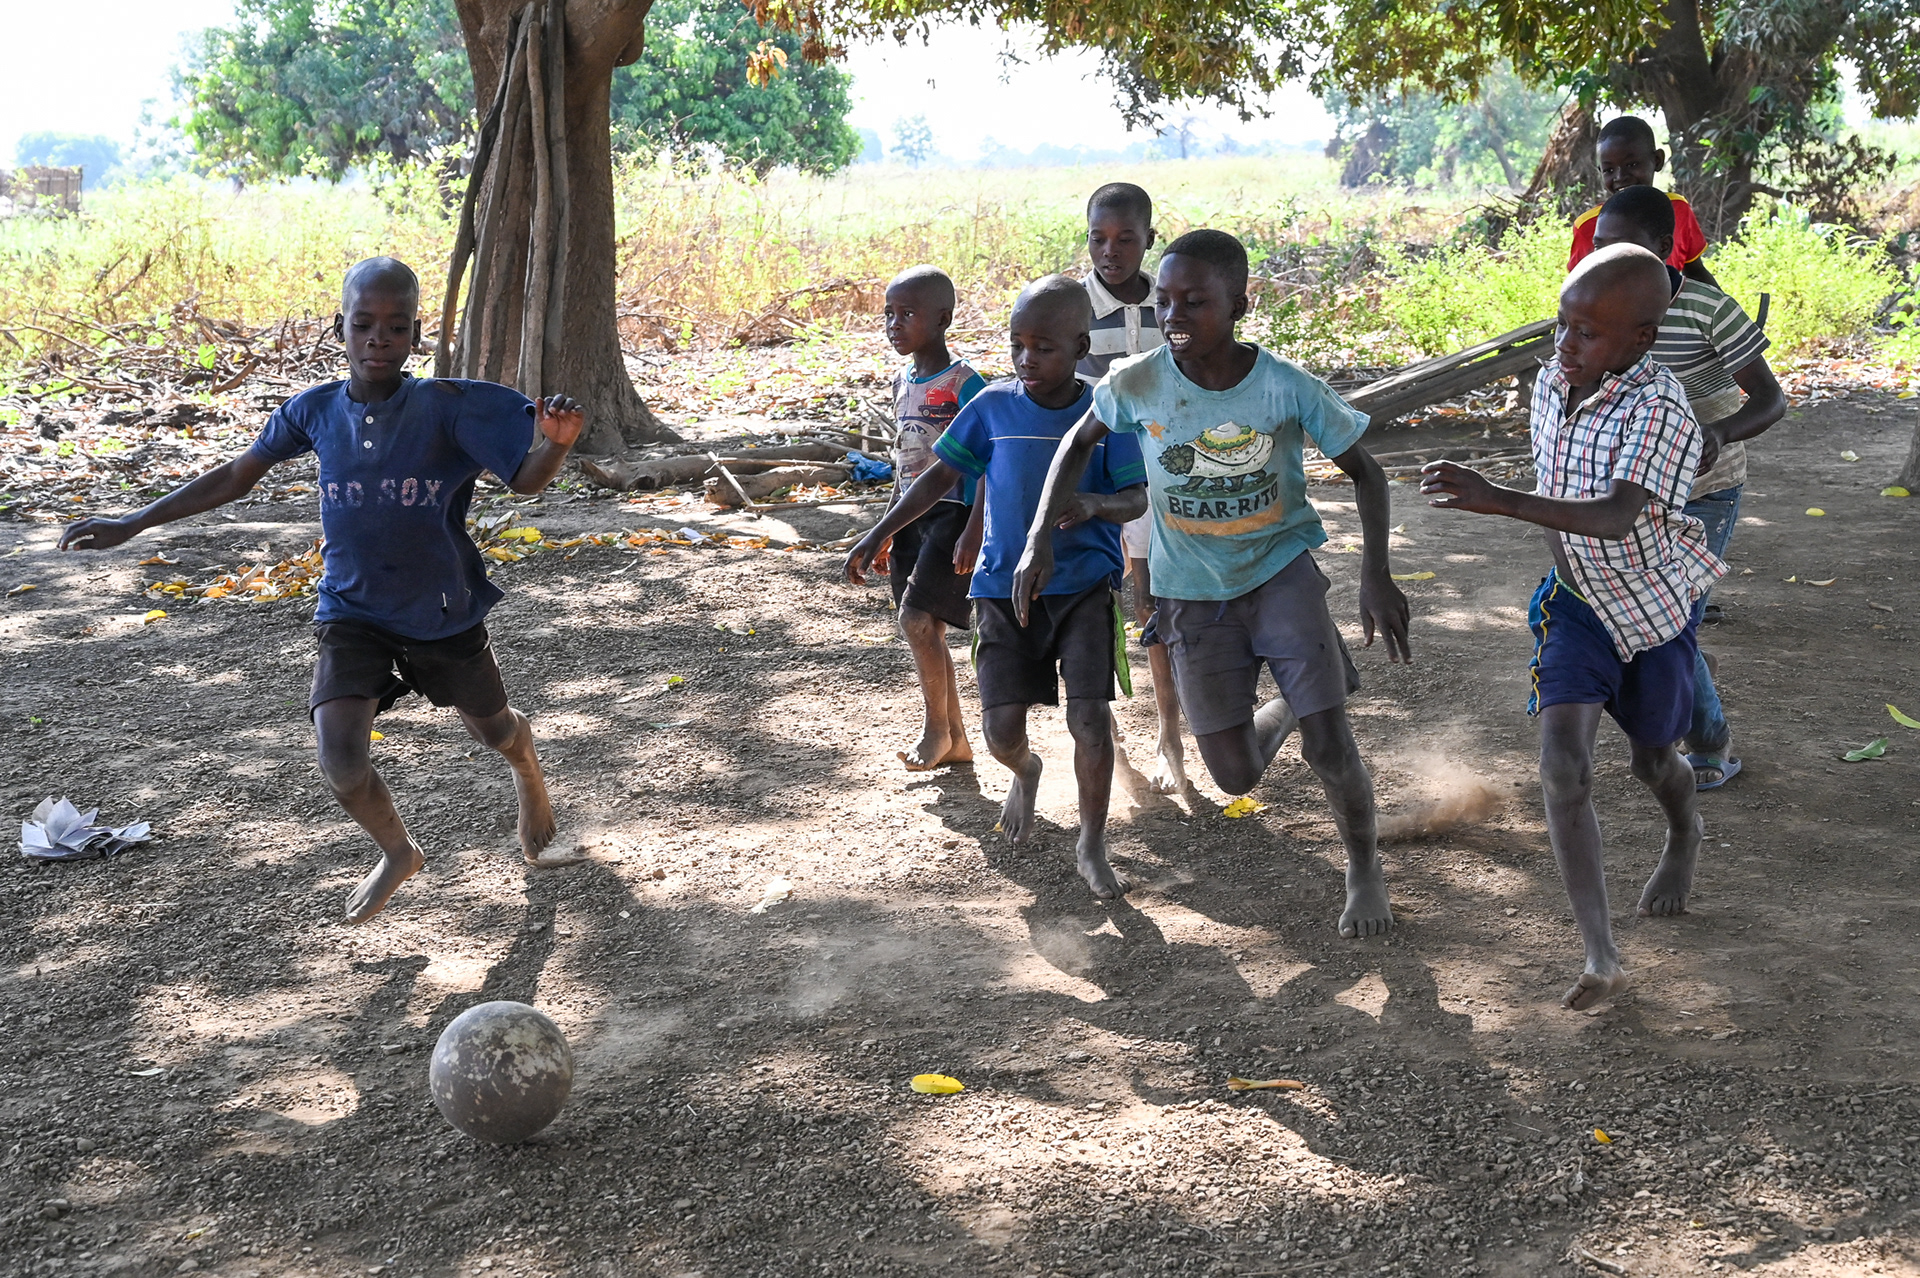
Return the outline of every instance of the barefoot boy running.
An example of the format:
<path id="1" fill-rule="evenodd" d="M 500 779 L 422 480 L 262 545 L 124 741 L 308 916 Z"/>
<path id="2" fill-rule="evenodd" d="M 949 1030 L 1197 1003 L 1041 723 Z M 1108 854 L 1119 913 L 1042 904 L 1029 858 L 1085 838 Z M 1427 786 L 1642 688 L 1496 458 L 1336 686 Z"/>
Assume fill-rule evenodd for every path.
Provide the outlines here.
<path id="1" fill-rule="evenodd" d="M 1097 189 L 1089 200 L 1087 240 L 1093 271 L 1083 279 L 1094 308 L 1090 352 L 1078 363 L 1077 374 L 1088 383 L 1099 383 L 1117 359 L 1150 351 L 1164 344 L 1153 307 L 1153 280 L 1140 268 L 1155 239 L 1150 195 L 1136 184 L 1111 183 Z M 1169 658 L 1163 643 L 1146 645 L 1157 717 L 1156 764 L 1147 784 L 1158 793 L 1179 793 L 1187 785 L 1178 701 Z M 1122 528 L 1122 544 L 1133 589 L 1137 622 L 1144 628 L 1152 615 L 1152 591 L 1149 560 L 1152 514 L 1148 511 Z"/>
<path id="2" fill-rule="evenodd" d="M 325 569 L 315 619 L 319 651 L 310 701 L 321 767 L 340 804 L 382 849 L 382 859 L 347 899 L 347 920 L 371 919 L 425 862 L 368 755 L 375 714 L 412 690 L 456 709 L 471 736 L 506 757 L 515 771 L 522 855 L 534 865 L 554 834 L 554 819 L 528 720 L 509 704 L 482 619 L 503 594 L 489 579 L 464 522 L 478 474 L 491 470 L 519 494 L 537 493 L 555 476 L 584 423 L 580 407 L 562 395 L 534 404 L 507 387 L 481 382 L 412 379 L 403 369 L 418 336 L 418 283 L 411 269 L 389 257 L 355 264 L 345 278 L 335 329 L 346 345 L 351 378 L 311 388 L 280 406 L 249 450 L 129 516 L 78 521 L 63 532 L 61 549 L 106 550 L 149 528 L 213 509 L 244 496 L 273 465 L 312 450 L 319 458 Z"/>
<path id="3" fill-rule="evenodd" d="M 968 628 L 971 623 L 968 583 L 972 565 L 958 548 L 974 515 L 971 480 L 952 486 L 927 512 L 897 530 L 886 562 L 901 629 L 913 657 L 924 706 L 922 738 L 909 750 L 896 752 L 909 771 L 926 771 L 973 759 L 961 713 L 956 676 L 946 638 L 948 626 Z M 886 289 L 884 317 L 889 344 L 911 361 L 895 375 L 893 397 L 898 433 L 894 457 L 896 505 L 934 461 L 933 444 L 985 382 L 973 368 L 951 356 L 945 341 L 957 297 L 949 276 L 932 266 L 918 266 L 901 273 Z"/>
<path id="4" fill-rule="evenodd" d="M 1248 257 L 1238 240 L 1222 232 L 1201 229 L 1176 238 L 1160 261 L 1154 297 L 1166 347 L 1116 365 L 1094 394 L 1094 404 L 1057 451 L 1013 586 L 1016 615 L 1049 587 L 1057 557 L 1045 529 L 1064 512 L 1094 450 L 1142 433 L 1155 522 L 1151 558 L 1157 608 L 1153 625 L 1170 650 L 1179 699 L 1211 777 L 1230 794 L 1251 790 L 1297 722 L 1304 756 L 1323 784 L 1348 853 L 1347 902 L 1337 926 L 1345 938 L 1383 934 L 1393 921 L 1377 851 L 1372 785 L 1349 728 L 1343 704 L 1359 680 L 1324 601 L 1328 583 L 1309 552 L 1326 534 L 1306 494 L 1303 447 L 1309 437 L 1354 480 L 1364 539 L 1360 608 L 1369 645 L 1379 626 L 1395 661 L 1407 655 L 1407 603 L 1391 580 L 1386 549 L 1390 502 L 1385 475 L 1358 442 L 1368 423 L 1324 383 L 1255 345 L 1235 341 L 1234 328 L 1247 310 Z M 1270 667 L 1282 695 L 1255 710 L 1260 664 Z"/>
<path id="5" fill-rule="evenodd" d="M 1702 525 L 1683 511 L 1702 450 L 1702 435 L 1673 372 L 1649 357 L 1670 297 L 1668 275 L 1657 256 L 1639 247 L 1618 245 L 1595 252 L 1575 269 L 1561 290 L 1556 364 L 1541 373 L 1531 407 L 1537 494 L 1500 487 L 1452 461 L 1431 463 L 1423 471 L 1422 489 L 1434 506 L 1512 517 L 1546 527 L 1555 565 L 1532 599 L 1529 618 L 1535 639 L 1529 710 L 1541 720 L 1541 772 L 1550 838 L 1585 943 L 1586 969 L 1563 998 L 1566 1007 L 1583 1010 L 1623 990 L 1628 983 L 1611 931 L 1599 825 L 1592 803 L 1592 754 L 1600 713 L 1611 714 L 1630 740 L 1632 773 L 1653 792 L 1669 823 L 1665 849 L 1638 902 L 1640 915 L 1684 914 L 1703 831 L 1696 810 L 1694 774 L 1673 744 L 1687 731 L 1692 709 L 1696 602 L 1725 569 L 1707 548 Z"/>
<path id="6" fill-rule="evenodd" d="M 933 447 L 937 460 L 902 501 L 850 552 L 845 571 L 858 583 L 888 535 L 932 506 L 960 475 L 979 477 L 986 507 L 985 542 L 971 589 L 978 606 L 975 661 L 987 742 L 995 757 L 1015 774 L 1000 824 L 1010 843 L 1023 843 L 1031 835 L 1042 760 L 1029 749 L 1026 725 L 1029 705 L 1058 703 L 1059 681 L 1066 681 L 1068 727 L 1074 741 L 1081 827 L 1077 852 L 1078 869 L 1096 896 L 1108 900 L 1125 891 L 1106 858 L 1105 829 L 1114 762 L 1110 708 L 1123 651 L 1114 592 L 1122 566 L 1119 526 L 1140 513 L 1146 501 L 1138 446 L 1123 438 L 1098 451 L 1077 489 L 1067 494 L 1045 540 L 1056 549 L 1060 570 L 1039 607 L 1016 614 L 1009 602 L 1014 571 L 1039 504 L 1041 482 L 1057 442 L 1086 412 L 1092 393 L 1073 373 L 1089 344 L 1091 309 L 1084 287 L 1065 276 L 1051 276 L 1027 287 L 1016 302 L 1009 326 L 1015 379 L 983 390 Z"/>

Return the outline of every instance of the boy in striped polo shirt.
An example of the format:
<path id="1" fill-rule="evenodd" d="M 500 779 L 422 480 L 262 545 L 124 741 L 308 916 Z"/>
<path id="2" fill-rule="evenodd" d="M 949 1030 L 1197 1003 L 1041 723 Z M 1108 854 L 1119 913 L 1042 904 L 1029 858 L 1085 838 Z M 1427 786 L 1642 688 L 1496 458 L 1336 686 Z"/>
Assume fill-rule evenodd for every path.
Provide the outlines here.
<path id="1" fill-rule="evenodd" d="M 1566 1007 L 1583 1010 L 1624 990 L 1629 982 L 1612 937 L 1599 825 L 1592 803 L 1592 752 L 1603 709 L 1630 738 L 1632 773 L 1651 790 L 1668 821 L 1666 847 L 1638 902 L 1640 915 L 1684 914 L 1704 830 L 1697 813 L 1694 775 L 1674 745 L 1687 730 L 1692 713 L 1696 602 L 1725 570 L 1706 545 L 1703 526 L 1683 512 L 1704 440 L 1678 379 L 1650 356 L 1671 292 L 1660 258 L 1642 248 L 1620 245 L 1596 251 L 1572 272 L 1561 291 L 1555 365 L 1541 374 L 1531 405 L 1537 493 L 1505 488 L 1454 462 L 1433 462 L 1423 469 L 1422 488 L 1433 506 L 1513 517 L 1546 528 L 1555 563 L 1532 600 L 1528 618 L 1535 637 L 1529 709 L 1541 722 L 1541 773 L 1550 838 L 1586 949 L 1585 970 L 1563 998 Z"/>
<path id="2" fill-rule="evenodd" d="M 1141 269 L 1145 255 L 1156 241 L 1151 196 L 1141 187 L 1128 183 L 1109 183 L 1097 189 L 1087 203 L 1087 243 L 1093 270 L 1082 280 L 1092 303 L 1093 315 L 1089 353 L 1078 362 L 1076 374 L 1091 385 L 1102 381 L 1115 360 L 1153 350 L 1164 344 L 1153 305 L 1153 280 Z M 1156 762 L 1147 784 L 1157 793 L 1179 793 L 1187 787 L 1179 705 L 1170 658 L 1163 644 L 1153 643 L 1146 648 L 1153 686 L 1157 721 Z M 1149 511 L 1122 528 L 1123 551 L 1133 588 L 1135 619 L 1144 630 L 1154 610 L 1149 561 L 1152 516 Z"/>
<path id="3" fill-rule="evenodd" d="M 1785 416 L 1786 399 L 1763 355 L 1770 341 L 1733 298 L 1712 285 L 1684 277 L 1669 265 L 1672 298 L 1651 354 L 1675 373 L 1706 436 L 1703 471 L 1694 481 L 1685 513 L 1702 521 L 1711 553 L 1724 559 L 1734 529 L 1746 475 L 1745 441 L 1757 437 Z M 1699 790 L 1717 789 L 1742 769 L 1741 761 L 1731 753 L 1731 734 L 1705 652 L 1696 657 L 1694 714 L 1686 739 Z M 1675 226 L 1672 203 L 1651 187 L 1630 187 L 1609 198 L 1595 221 L 1595 244 L 1602 247 L 1617 243 L 1633 244 L 1664 257 L 1670 252 Z"/>

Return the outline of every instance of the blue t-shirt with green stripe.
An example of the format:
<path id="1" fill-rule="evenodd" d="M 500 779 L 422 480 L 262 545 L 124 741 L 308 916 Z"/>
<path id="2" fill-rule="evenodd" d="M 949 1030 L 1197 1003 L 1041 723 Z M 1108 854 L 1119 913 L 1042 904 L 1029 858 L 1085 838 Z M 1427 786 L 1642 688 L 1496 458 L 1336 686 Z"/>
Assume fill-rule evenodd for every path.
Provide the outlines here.
<path id="1" fill-rule="evenodd" d="M 983 481 L 979 490 L 987 504 L 982 558 L 971 583 L 972 598 L 1011 598 L 1014 574 L 1025 548 L 1028 530 L 1038 510 L 1049 467 L 1062 439 L 1091 407 L 1091 391 L 1083 385 L 1072 405 L 1052 410 L 1035 404 L 1017 381 L 1004 381 L 988 386 L 975 395 L 933 445 L 935 455 L 968 476 Z M 1074 595 L 1106 580 L 1117 587 L 1124 565 L 1119 524 L 1097 518 L 1053 534 L 1055 571 L 1043 594 Z M 1078 490 L 1107 496 L 1146 482 L 1146 472 L 1136 438 L 1111 434 L 1095 448 Z"/>

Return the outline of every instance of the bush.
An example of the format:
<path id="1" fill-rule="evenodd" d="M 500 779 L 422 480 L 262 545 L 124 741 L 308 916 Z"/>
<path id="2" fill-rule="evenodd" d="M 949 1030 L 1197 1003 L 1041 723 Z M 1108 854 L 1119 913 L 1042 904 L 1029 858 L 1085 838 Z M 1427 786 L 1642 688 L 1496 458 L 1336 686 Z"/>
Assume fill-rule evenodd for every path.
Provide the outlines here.
<path id="1" fill-rule="evenodd" d="M 1570 231 L 1555 220 L 1544 219 L 1508 229 L 1496 251 L 1471 241 L 1444 246 L 1421 258 L 1403 248 L 1390 247 L 1382 254 L 1389 277 L 1379 296 L 1382 315 L 1415 349 L 1428 356 L 1441 355 L 1555 315 L 1558 289 L 1565 276 Z"/>
<path id="2" fill-rule="evenodd" d="M 1821 341 L 1858 335 L 1870 326 L 1885 299 L 1901 286 L 1900 275 L 1879 243 L 1848 235 L 1843 228 L 1814 223 L 1805 211 L 1783 204 L 1776 209 L 1755 209 L 1743 222 L 1739 237 L 1709 253 L 1708 263 L 1722 287 L 1753 314 L 1762 292 L 1773 295 L 1766 328 L 1778 353 L 1789 354 L 1806 349 Z"/>

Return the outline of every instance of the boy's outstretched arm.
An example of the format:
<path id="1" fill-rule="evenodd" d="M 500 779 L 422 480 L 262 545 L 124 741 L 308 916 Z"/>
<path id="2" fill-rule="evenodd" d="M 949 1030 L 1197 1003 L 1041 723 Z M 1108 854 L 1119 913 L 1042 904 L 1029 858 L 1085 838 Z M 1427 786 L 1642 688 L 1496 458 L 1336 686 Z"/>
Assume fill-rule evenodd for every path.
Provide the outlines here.
<path id="1" fill-rule="evenodd" d="M 1393 583 L 1390 567 L 1389 546 L 1390 492 L 1386 476 L 1370 453 L 1358 444 L 1332 459 L 1355 484 L 1357 512 L 1362 526 L 1363 550 L 1359 603 L 1366 647 L 1372 646 L 1377 629 L 1385 641 L 1391 662 L 1412 661 L 1409 644 L 1410 610 L 1404 593 Z"/>
<path id="2" fill-rule="evenodd" d="M 1476 471 L 1447 460 L 1427 464 L 1422 471 L 1421 491 L 1435 507 L 1506 516 L 1563 533 L 1614 540 L 1626 538 L 1650 498 L 1648 490 L 1626 480 L 1613 480 L 1606 495 L 1592 498 L 1550 498 L 1496 485 Z"/>
<path id="3" fill-rule="evenodd" d="M 57 546 L 62 550 L 103 550 L 118 546 L 146 529 L 209 511 L 246 495 L 274 464 L 250 450 L 203 474 L 138 511 L 117 518 L 93 517 L 72 523 L 63 532 Z"/>
<path id="4" fill-rule="evenodd" d="M 1011 599 L 1019 625 L 1028 625 L 1031 600 L 1039 596 L 1053 573 L 1052 529 L 1066 514 L 1069 503 L 1073 501 L 1093 451 L 1110 430 L 1090 409 L 1062 439 L 1053 458 L 1034 519 L 1030 525 L 1027 543 L 1014 576 Z"/>
<path id="5" fill-rule="evenodd" d="M 932 509 L 962 478 L 961 472 L 946 461 L 936 458 L 932 465 L 917 478 L 905 494 L 889 508 L 879 523 L 857 542 L 849 552 L 844 565 L 846 577 L 853 584 L 864 584 L 866 576 L 881 548 L 887 545 L 899 531 Z"/>
<path id="6" fill-rule="evenodd" d="M 510 490 L 522 495 L 531 495 L 542 491 L 555 477 L 584 426 L 584 411 L 578 403 L 563 395 L 555 395 L 535 401 L 536 437 L 534 444 L 509 481 Z"/>

